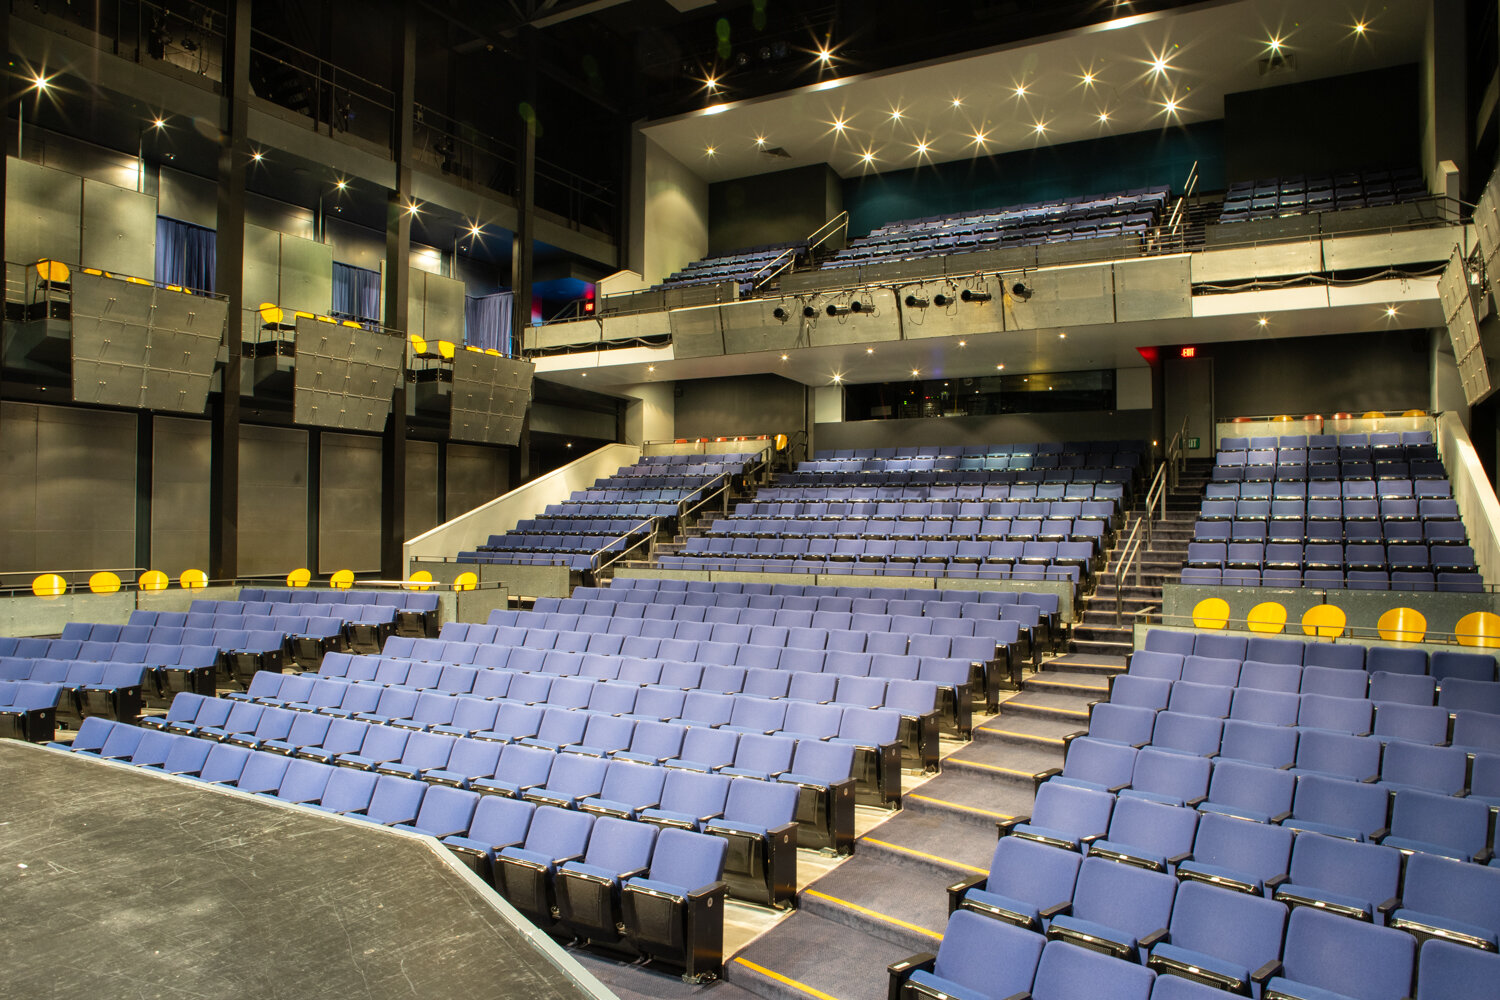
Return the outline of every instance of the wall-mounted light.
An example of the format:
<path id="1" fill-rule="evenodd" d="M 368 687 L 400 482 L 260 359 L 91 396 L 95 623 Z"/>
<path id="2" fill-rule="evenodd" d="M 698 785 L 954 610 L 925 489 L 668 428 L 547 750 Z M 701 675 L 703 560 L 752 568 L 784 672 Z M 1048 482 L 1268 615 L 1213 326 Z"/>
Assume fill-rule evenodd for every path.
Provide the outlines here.
<path id="1" fill-rule="evenodd" d="M 1032 296 L 1033 292 L 1032 287 L 1020 281 L 1016 281 L 1011 288 L 1011 294 L 1016 298 L 1026 300 Z"/>
<path id="2" fill-rule="evenodd" d="M 788 312 L 784 307 L 778 306 L 773 309 L 773 316 L 776 320 L 784 322 L 788 319 Z"/>
<path id="3" fill-rule="evenodd" d="M 834 303 L 830 303 L 826 308 L 826 313 L 831 317 L 838 317 L 848 315 L 851 310 L 850 304 Z"/>
<path id="4" fill-rule="evenodd" d="M 851 311 L 855 313 L 869 313 L 874 311 L 874 307 L 873 303 L 866 303 L 859 300 L 853 300 L 850 304 Z"/>
<path id="5" fill-rule="evenodd" d="M 945 307 L 953 303 L 955 300 L 954 296 L 943 293 L 939 293 L 933 296 L 933 304 L 940 308 Z"/>
<path id="6" fill-rule="evenodd" d="M 964 289 L 960 294 L 960 299 L 965 302 L 972 302 L 977 303 L 990 301 L 992 298 L 992 294 L 986 291 L 980 291 L 968 289 Z"/>
<path id="7" fill-rule="evenodd" d="M 803 316 L 810 319 L 817 317 L 817 310 L 812 305 L 806 305 L 803 309 Z"/>
<path id="8" fill-rule="evenodd" d="M 926 309 L 929 305 L 929 301 L 927 298 L 914 295 L 907 295 L 905 298 L 905 305 L 910 308 L 921 308 Z"/>

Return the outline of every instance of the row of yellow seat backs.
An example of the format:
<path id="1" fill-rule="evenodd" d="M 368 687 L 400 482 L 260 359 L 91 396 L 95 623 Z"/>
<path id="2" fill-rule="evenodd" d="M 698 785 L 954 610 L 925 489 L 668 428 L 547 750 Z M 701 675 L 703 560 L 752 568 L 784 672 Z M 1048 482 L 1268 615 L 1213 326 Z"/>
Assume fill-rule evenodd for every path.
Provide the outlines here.
<path id="1" fill-rule="evenodd" d="M 42 597 L 55 597 L 67 593 L 68 585 L 67 580 L 57 573 L 41 574 L 32 581 L 33 594 Z M 108 571 L 100 571 L 91 575 L 88 581 L 89 592 L 100 594 L 117 593 L 124 584 L 118 574 Z M 167 589 L 171 582 L 167 574 L 158 570 L 150 570 L 141 574 L 137 582 L 138 589 L 144 591 L 159 591 Z M 208 585 L 208 576 L 203 570 L 187 569 L 179 576 L 179 585 L 185 589 L 201 589 Z M 328 585 L 335 589 L 347 589 L 353 586 L 355 579 L 353 571 L 342 569 L 331 575 Z M 430 589 L 436 585 L 428 571 L 416 571 L 407 582 L 408 589 L 421 590 Z M 311 574 L 307 568 L 297 568 L 289 574 L 286 580 L 287 587 L 297 588 L 309 586 Z M 477 588 L 478 579 L 474 572 L 464 572 L 455 579 L 452 589 L 465 591 Z"/>
<path id="2" fill-rule="evenodd" d="M 1386 610 L 1377 621 L 1376 630 L 1382 640 L 1393 642 L 1422 642 L 1426 637 L 1428 628 L 1425 616 L 1413 608 L 1397 607 Z M 1487 611 L 1475 611 L 1463 616 L 1454 626 L 1454 635 L 1460 645 L 1479 647 L 1500 647 L 1500 615 Z M 1321 604 L 1308 609 L 1301 618 L 1302 633 L 1307 636 L 1330 639 L 1340 637 L 1347 628 L 1347 614 L 1333 604 Z M 1246 617 L 1246 628 L 1253 633 L 1280 635 L 1288 625 L 1288 610 L 1278 602 L 1268 601 L 1255 605 Z M 1200 600 L 1192 611 L 1193 626 L 1208 630 L 1221 630 L 1227 627 L 1230 617 L 1230 606 L 1224 599 L 1215 597 Z"/>

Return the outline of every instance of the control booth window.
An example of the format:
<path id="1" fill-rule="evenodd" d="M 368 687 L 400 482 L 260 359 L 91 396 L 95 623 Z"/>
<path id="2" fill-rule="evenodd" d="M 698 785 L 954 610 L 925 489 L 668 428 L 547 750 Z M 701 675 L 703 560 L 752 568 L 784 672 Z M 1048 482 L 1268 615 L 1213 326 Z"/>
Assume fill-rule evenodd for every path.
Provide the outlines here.
<path id="1" fill-rule="evenodd" d="M 902 419 L 1035 413 L 1105 411 L 1116 409 L 1115 370 L 1103 369 L 1086 371 L 924 379 L 916 378 L 903 382 L 846 385 L 845 393 L 845 420 Z"/>

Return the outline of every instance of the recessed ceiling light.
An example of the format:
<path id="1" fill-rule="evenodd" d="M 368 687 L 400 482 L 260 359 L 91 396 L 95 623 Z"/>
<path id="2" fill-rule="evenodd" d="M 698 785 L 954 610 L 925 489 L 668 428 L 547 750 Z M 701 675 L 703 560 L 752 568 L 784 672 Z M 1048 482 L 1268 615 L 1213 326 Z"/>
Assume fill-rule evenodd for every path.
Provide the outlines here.
<path id="1" fill-rule="evenodd" d="M 930 148 L 930 147 L 926 140 L 921 140 L 913 146 L 918 156 L 920 156 L 927 154 Z"/>
<path id="2" fill-rule="evenodd" d="M 336 180 L 335 186 L 337 190 L 341 192 L 346 190 L 348 186 L 348 181 L 342 177 Z"/>
<path id="3" fill-rule="evenodd" d="M 759 148 L 764 148 L 767 144 L 767 138 L 763 135 L 757 135 L 755 138 L 755 145 Z"/>
<path id="4" fill-rule="evenodd" d="M 866 354 L 871 355 L 875 352 L 873 347 L 868 347 L 870 348 L 866 348 Z"/>
<path id="5" fill-rule="evenodd" d="M 1268 326 L 1268 319 L 1265 317 L 1260 317 L 1257 321 L 1257 325 L 1262 328 Z"/>
<path id="6" fill-rule="evenodd" d="M 1169 99 L 1163 104 L 1163 108 L 1166 114 L 1170 115 L 1174 115 L 1180 110 L 1180 103 L 1175 97 Z"/>
<path id="7" fill-rule="evenodd" d="M 1024 82 L 1017 84 L 1014 88 L 1015 97 L 1023 97 L 1027 95 L 1028 91 Z"/>
<path id="8" fill-rule="evenodd" d="M 1268 41 L 1268 48 L 1273 53 L 1280 53 L 1282 46 L 1282 39 L 1278 36 L 1272 36 Z"/>
<path id="9" fill-rule="evenodd" d="M 648 365 L 647 372 L 654 372 L 657 368 L 653 365 Z"/>
<path id="10" fill-rule="evenodd" d="M 257 163 L 262 161 L 264 157 L 264 153 L 260 150 L 254 150 L 252 153 L 252 160 Z"/>
<path id="11" fill-rule="evenodd" d="M 1166 59 L 1162 56 L 1155 56 L 1151 62 L 1150 67 L 1153 73 L 1159 76 L 1165 73 L 1169 67 Z"/>
<path id="12" fill-rule="evenodd" d="M 1003 370 L 1006 366 L 1002 363 L 996 365 L 996 370 Z"/>
<path id="13" fill-rule="evenodd" d="M 711 145 L 705 148 L 705 155 L 711 157 L 715 156 L 717 151 L 715 146 Z"/>
<path id="14" fill-rule="evenodd" d="M 1398 313 L 1398 309 L 1394 305 L 1386 307 L 1385 314 L 1387 318 L 1395 318 Z"/>
<path id="15" fill-rule="evenodd" d="M 158 129 L 162 129 L 165 127 L 166 123 L 165 119 L 158 116 L 153 121 L 153 125 Z"/>
<path id="16" fill-rule="evenodd" d="M 1091 70 L 1086 72 L 1081 76 L 1082 83 L 1086 86 L 1092 86 L 1095 81 L 1095 75 Z"/>
<path id="17" fill-rule="evenodd" d="M 581 372 L 581 377 L 585 378 L 589 375 L 588 374 L 587 372 L 583 372 L 582 374 Z"/>
<path id="18" fill-rule="evenodd" d="M 959 348 L 966 347 L 966 340 L 962 340 L 958 341 Z"/>
<path id="19" fill-rule="evenodd" d="M 1367 22 L 1361 20 L 1356 22 L 1352 27 L 1355 34 L 1362 36 L 1366 31 L 1368 27 Z"/>
<path id="20" fill-rule="evenodd" d="M 832 381 L 835 383 L 841 383 L 842 379 L 842 375 L 839 373 L 834 373 L 832 376 Z"/>
<path id="21" fill-rule="evenodd" d="M 1098 115 L 1098 121 L 1102 123 L 1107 123 L 1110 119 L 1110 112 L 1106 109 L 1102 109 Z"/>
<path id="22" fill-rule="evenodd" d="M 780 356 L 780 360 L 785 361 L 786 361 L 790 358 L 787 354 L 783 354 Z"/>
<path id="23" fill-rule="evenodd" d="M 988 133 L 983 130 L 976 130 L 970 137 L 974 144 L 982 148 L 988 139 Z"/>
<path id="24" fill-rule="evenodd" d="M 32 85 L 35 89 L 45 92 L 49 87 L 51 78 L 39 73 L 33 75 Z"/>
<path id="25" fill-rule="evenodd" d="M 1058 336 L 1060 340 L 1061 339 L 1066 339 L 1067 335 L 1066 332 L 1059 332 Z"/>
<path id="26" fill-rule="evenodd" d="M 962 98 L 958 96 L 952 98 L 951 104 L 953 108 L 957 108 L 962 107 L 963 103 Z"/>
<path id="27" fill-rule="evenodd" d="M 1047 126 L 1045 122 L 1038 121 L 1034 123 L 1034 133 L 1038 135 L 1044 134 L 1047 130 Z"/>
<path id="28" fill-rule="evenodd" d="M 867 149 L 862 152 L 860 159 L 862 163 L 867 164 L 872 163 L 876 157 L 872 149 Z"/>
<path id="29" fill-rule="evenodd" d="M 470 225 L 468 231 L 471 237 L 478 238 L 483 235 L 482 226 L 476 222 Z"/>
<path id="30" fill-rule="evenodd" d="M 910 374 L 914 377 L 919 376 L 919 369 L 912 369 Z"/>
<path id="31" fill-rule="evenodd" d="M 713 76 L 709 76 L 704 81 L 705 86 L 708 91 L 713 92 L 717 90 L 718 86 L 718 79 Z"/>
<path id="32" fill-rule="evenodd" d="M 816 55 L 819 61 L 825 65 L 831 64 L 832 50 L 826 46 L 818 48 Z"/>
<path id="33" fill-rule="evenodd" d="M 840 116 L 835 118 L 830 124 L 835 132 L 842 133 L 847 126 L 847 120 Z"/>

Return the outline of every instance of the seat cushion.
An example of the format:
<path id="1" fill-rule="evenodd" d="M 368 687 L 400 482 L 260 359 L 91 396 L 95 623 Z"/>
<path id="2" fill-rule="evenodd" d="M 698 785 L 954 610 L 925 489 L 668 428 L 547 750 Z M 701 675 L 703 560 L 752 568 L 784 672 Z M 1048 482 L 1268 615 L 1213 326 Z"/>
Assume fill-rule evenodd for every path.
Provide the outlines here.
<path id="1" fill-rule="evenodd" d="M 919 969 L 910 976 L 908 982 L 919 987 L 925 987 L 926 991 L 937 995 L 951 997 L 955 1000 L 993 1000 L 988 995 L 963 987 L 951 981 Z"/>
<path id="2" fill-rule="evenodd" d="M 1290 997 L 1295 997 L 1301 1000 L 1357 1000 L 1348 995 L 1297 982 L 1280 977 L 1273 977 L 1266 983 L 1266 990 L 1278 992 Z"/>

